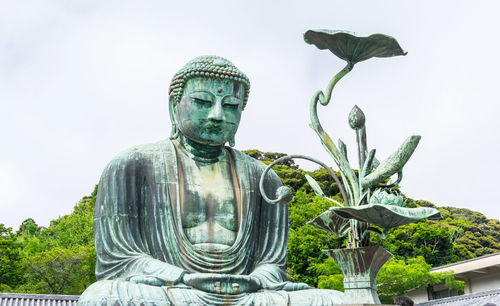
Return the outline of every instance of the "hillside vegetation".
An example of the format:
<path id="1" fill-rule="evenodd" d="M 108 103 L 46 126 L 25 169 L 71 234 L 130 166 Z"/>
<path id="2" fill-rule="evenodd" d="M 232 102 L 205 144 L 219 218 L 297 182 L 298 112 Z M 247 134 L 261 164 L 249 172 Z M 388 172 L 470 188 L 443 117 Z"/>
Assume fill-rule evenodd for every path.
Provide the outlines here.
<path id="1" fill-rule="evenodd" d="M 75 207 L 72 213 L 53 220 L 47 228 L 39 227 L 33 218 L 26 219 L 17 231 L 0 224 L 0 292 L 13 292 L 67 294 L 81 294 L 85 288 L 95 281 L 95 252 L 93 242 L 92 221 L 97 189 L 97 185 L 91 195 L 83 197 Z M 374 235 L 370 238 L 373 244 L 381 245 L 395 256 L 382 269 L 378 276 L 379 292 L 382 298 L 404 294 L 410 289 L 444 281 L 451 288 L 461 290 L 464 283 L 454 280 L 452 273 L 430 274 L 430 268 L 500 251 L 500 221 L 486 217 L 479 212 L 451 207 L 439 207 L 429 202 L 407 198 L 408 207 L 426 206 L 439 208 L 444 219 L 440 221 L 424 221 L 399 227 L 390 231 L 387 239 L 383 240 Z M 285 165 L 278 165 L 273 168 L 283 182 L 293 190 L 295 195 L 289 206 L 290 221 L 287 268 L 289 280 L 303 282 L 315 287 L 343 290 L 342 277 L 339 267 L 320 250 L 345 247 L 345 241 L 305 223 L 330 207 L 330 203 L 316 196 L 304 177 L 306 172 L 317 181 L 328 196 L 342 202 L 338 187 L 325 170 L 307 172 L 300 169 L 292 161 Z M 279 153 L 264 153 L 257 150 L 247 150 L 247 154 L 267 164 L 285 154 Z"/>

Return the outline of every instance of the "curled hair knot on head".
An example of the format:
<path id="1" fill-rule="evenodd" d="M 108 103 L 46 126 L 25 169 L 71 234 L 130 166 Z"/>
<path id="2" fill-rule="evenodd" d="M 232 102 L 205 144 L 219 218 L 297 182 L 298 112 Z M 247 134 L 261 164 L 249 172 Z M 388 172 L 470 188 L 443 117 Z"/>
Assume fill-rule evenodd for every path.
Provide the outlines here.
<path id="1" fill-rule="evenodd" d="M 244 88 L 244 92 L 243 109 L 246 105 L 250 89 L 250 83 L 248 77 L 243 73 L 227 59 L 217 56 L 209 55 L 211 56 L 200 56 L 195 58 L 190 61 L 174 75 L 169 88 L 169 96 L 173 96 L 173 102 L 178 103 L 182 96 L 184 87 L 188 79 L 198 77 L 215 78 L 225 80 L 231 80 L 242 84 Z"/>

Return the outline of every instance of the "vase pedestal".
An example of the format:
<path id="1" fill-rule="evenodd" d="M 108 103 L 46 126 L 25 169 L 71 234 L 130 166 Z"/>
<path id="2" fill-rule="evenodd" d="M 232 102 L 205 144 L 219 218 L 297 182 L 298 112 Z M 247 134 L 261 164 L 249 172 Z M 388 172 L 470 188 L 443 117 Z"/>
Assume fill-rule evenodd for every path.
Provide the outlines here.
<path id="1" fill-rule="evenodd" d="M 380 246 L 374 246 L 372 247 L 366 247 L 351 249 L 337 249 L 323 250 L 323 252 L 335 261 L 342 271 L 344 275 L 344 286 L 346 298 L 345 302 L 352 304 L 380 304 L 377 291 L 376 277 L 380 269 L 393 255 Z"/>

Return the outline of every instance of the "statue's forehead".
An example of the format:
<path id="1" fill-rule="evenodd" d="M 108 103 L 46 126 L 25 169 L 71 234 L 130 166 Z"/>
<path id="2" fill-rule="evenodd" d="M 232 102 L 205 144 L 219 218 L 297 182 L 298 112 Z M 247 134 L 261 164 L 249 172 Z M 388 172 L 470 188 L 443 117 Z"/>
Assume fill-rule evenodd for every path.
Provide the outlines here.
<path id="1" fill-rule="evenodd" d="M 231 80 L 222 79 L 214 78 L 206 78 L 198 77 L 187 80 L 185 87 L 187 91 L 200 90 L 209 91 L 215 94 L 220 95 L 225 95 L 232 94 L 236 95 L 243 94 L 243 90 L 244 90 L 242 85 Z"/>

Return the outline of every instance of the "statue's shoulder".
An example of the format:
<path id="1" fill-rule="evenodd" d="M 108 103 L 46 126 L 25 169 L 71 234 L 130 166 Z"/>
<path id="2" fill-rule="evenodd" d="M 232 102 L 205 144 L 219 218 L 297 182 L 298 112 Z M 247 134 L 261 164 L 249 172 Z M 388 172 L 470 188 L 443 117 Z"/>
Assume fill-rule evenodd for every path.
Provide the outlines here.
<path id="1" fill-rule="evenodd" d="M 110 167 L 123 166 L 132 163 L 154 162 L 156 160 L 167 157 L 174 154 L 173 151 L 173 146 L 170 140 L 166 138 L 166 140 L 159 141 L 154 143 L 138 145 L 127 149 L 121 152 L 114 157 L 108 165 L 108 169 Z"/>

